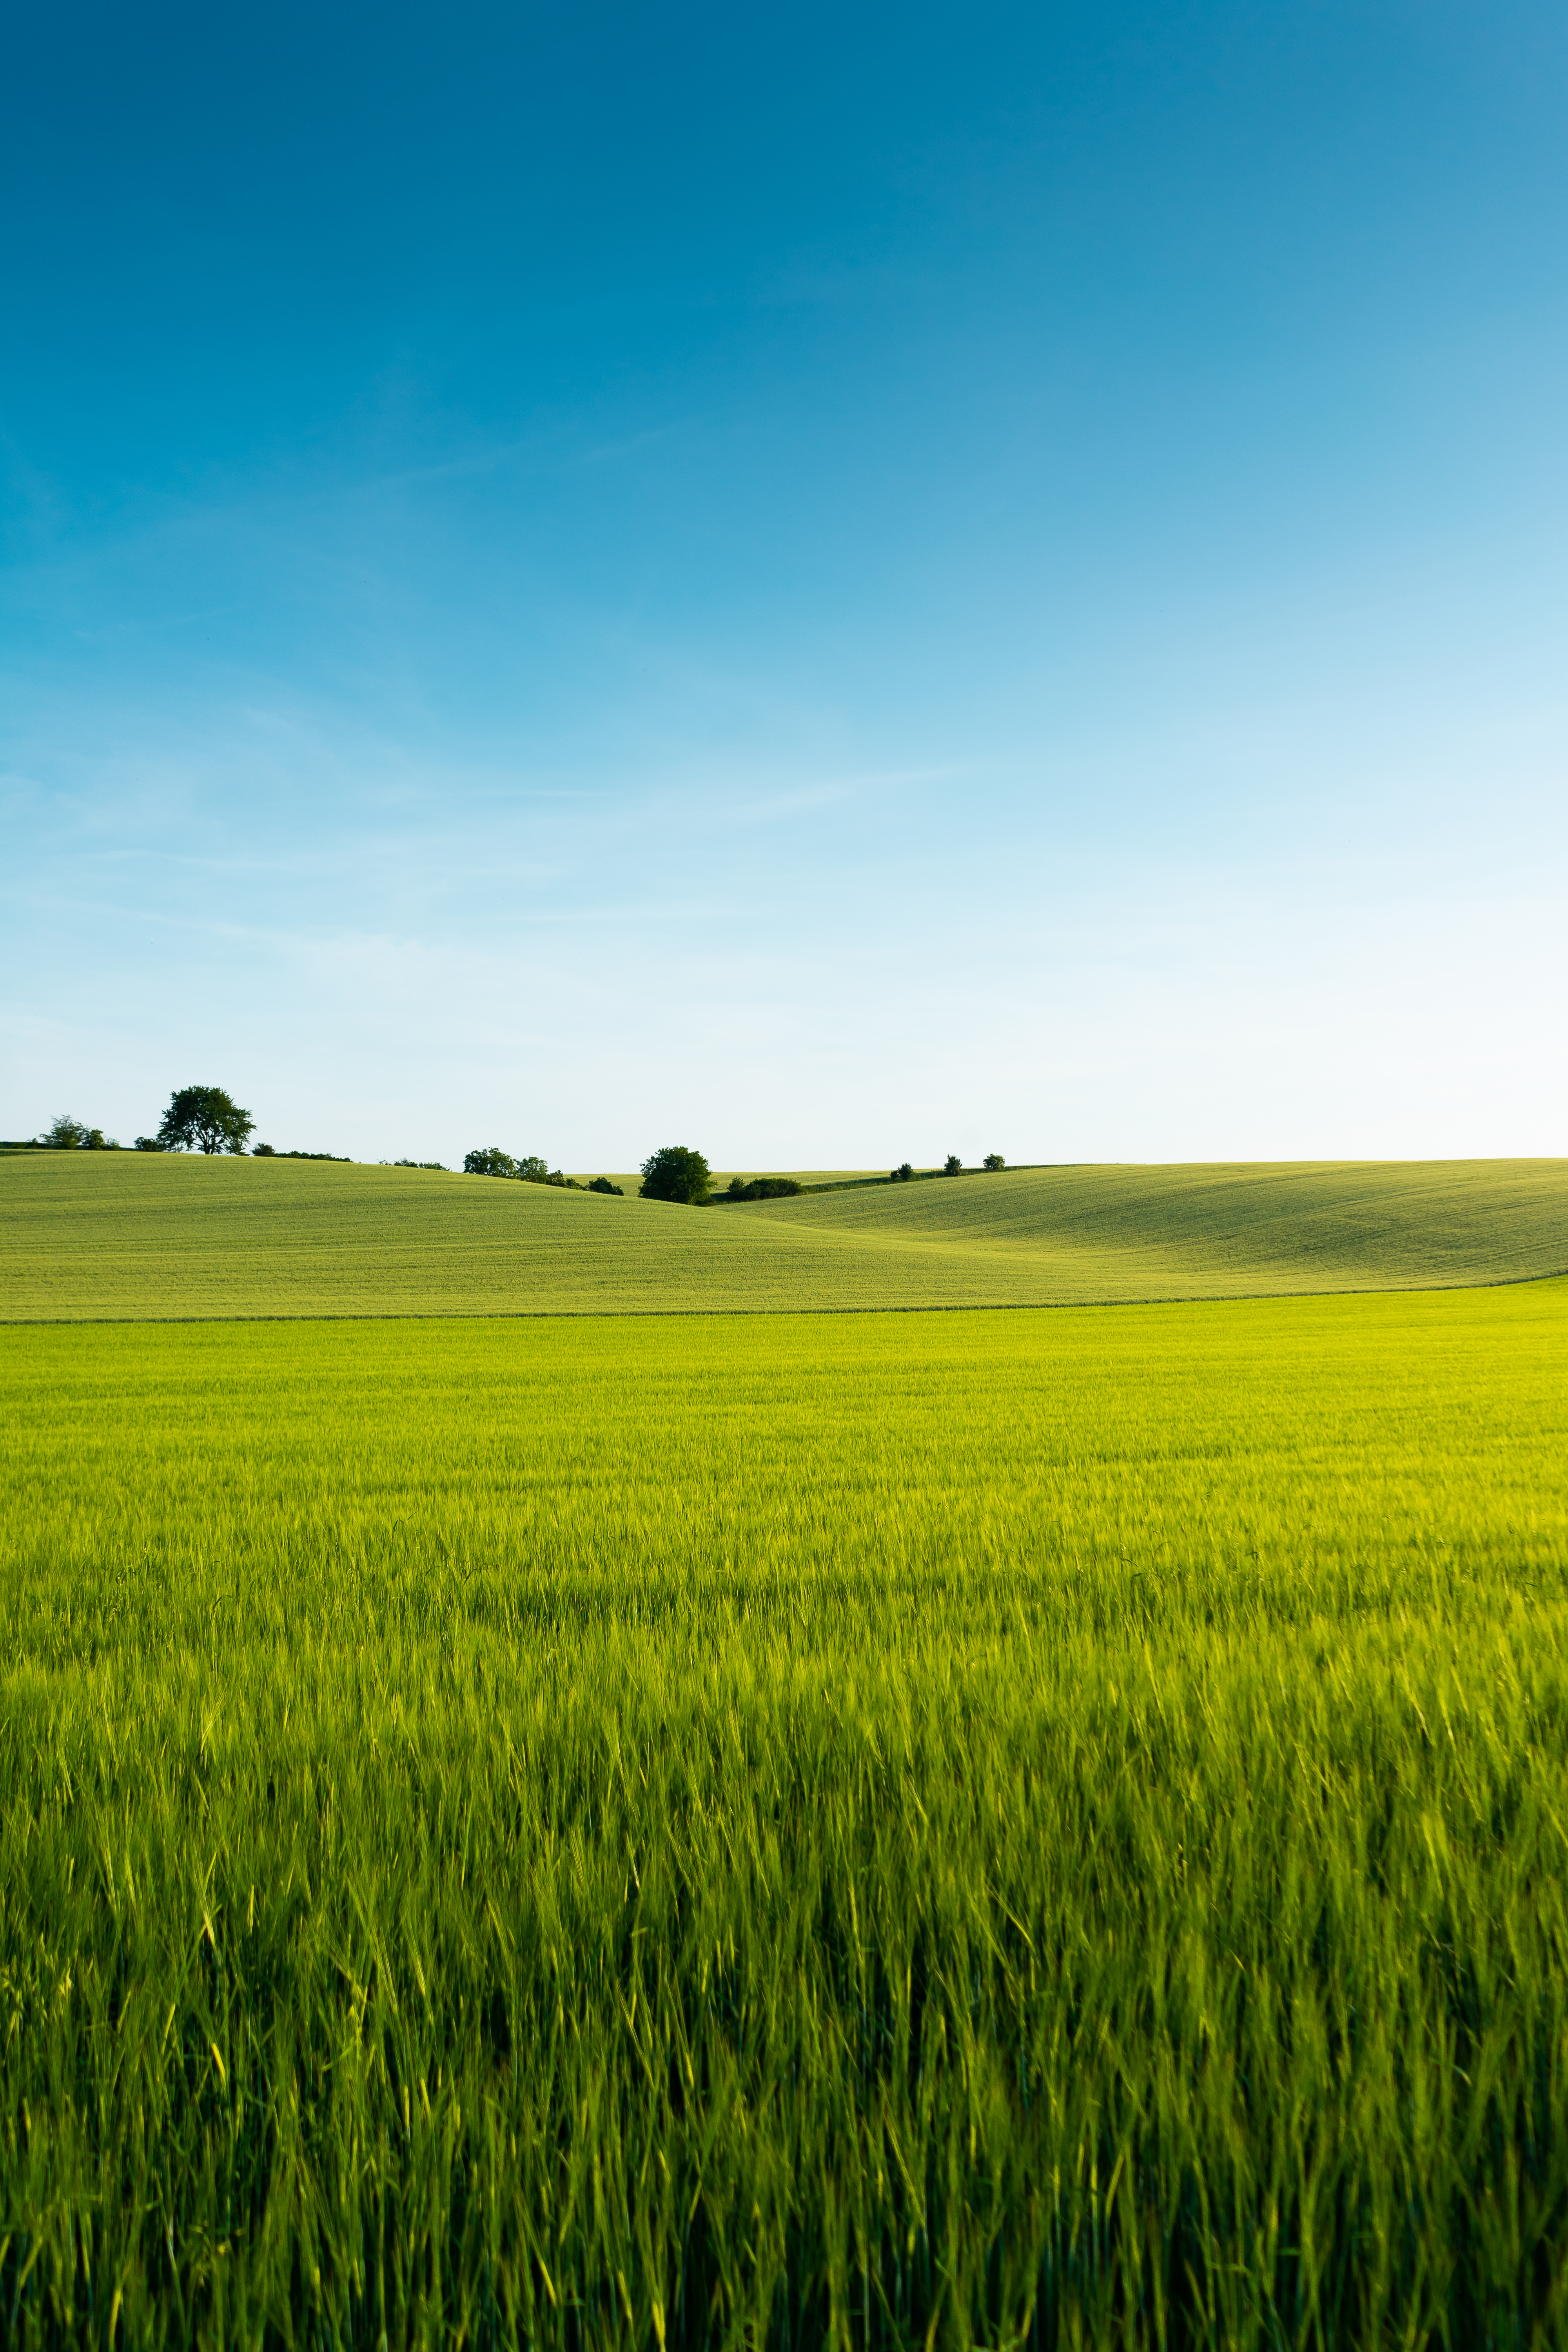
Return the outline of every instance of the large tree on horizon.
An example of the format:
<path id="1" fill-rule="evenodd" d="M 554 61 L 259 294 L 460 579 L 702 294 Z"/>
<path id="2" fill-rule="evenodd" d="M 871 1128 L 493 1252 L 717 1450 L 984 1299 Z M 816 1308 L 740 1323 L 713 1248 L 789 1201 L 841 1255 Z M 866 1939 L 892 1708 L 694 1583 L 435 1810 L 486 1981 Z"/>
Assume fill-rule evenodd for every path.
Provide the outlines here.
<path id="1" fill-rule="evenodd" d="M 220 1152 L 243 1154 L 256 1121 L 224 1089 L 195 1085 L 175 1091 L 160 1123 L 156 1141 L 165 1150 L 195 1150 L 209 1156 Z"/>

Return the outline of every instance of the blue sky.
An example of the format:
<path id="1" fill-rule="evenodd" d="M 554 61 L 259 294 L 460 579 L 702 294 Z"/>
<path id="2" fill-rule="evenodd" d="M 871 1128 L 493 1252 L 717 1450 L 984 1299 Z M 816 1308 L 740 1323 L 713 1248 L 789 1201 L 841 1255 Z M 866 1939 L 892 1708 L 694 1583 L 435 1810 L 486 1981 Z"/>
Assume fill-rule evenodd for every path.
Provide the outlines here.
<path id="1" fill-rule="evenodd" d="M 454 1160 L 478 1141 L 617 1169 L 679 1138 L 726 1166 L 873 1164 L 940 1156 L 1140 1160 L 1568 1151 L 1564 1030 L 1567 19 L 1552 5 L 1311 5 L 538 8 L 481 5 L 59 5 L 13 19 L 5 56 L 0 723 L 3 1133 L 29 1134 L 64 1108 L 130 1139 L 185 1082 L 227 1085 L 276 1145 Z"/>

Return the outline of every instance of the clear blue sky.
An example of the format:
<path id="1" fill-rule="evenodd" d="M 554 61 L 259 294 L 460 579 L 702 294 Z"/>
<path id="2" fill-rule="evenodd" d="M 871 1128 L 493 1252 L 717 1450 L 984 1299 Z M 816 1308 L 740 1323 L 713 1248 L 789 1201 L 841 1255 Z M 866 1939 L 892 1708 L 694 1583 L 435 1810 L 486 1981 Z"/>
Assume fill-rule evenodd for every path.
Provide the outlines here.
<path id="1" fill-rule="evenodd" d="M 874 1164 L 942 1155 L 1085 1160 L 1565 1151 L 1568 21 L 1560 5 L 1343 0 L 956 6 L 386 5 L 54 5 L 13 13 L 3 55 L 3 710 L 4 1134 L 29 1134 L 63 1108 L 130 1139 L 188 1081 L 227 1085 L 276 1145 L 454 1160 L 478 1141 L 616 1169 L 680 1139 L 725 1166 Z"/>

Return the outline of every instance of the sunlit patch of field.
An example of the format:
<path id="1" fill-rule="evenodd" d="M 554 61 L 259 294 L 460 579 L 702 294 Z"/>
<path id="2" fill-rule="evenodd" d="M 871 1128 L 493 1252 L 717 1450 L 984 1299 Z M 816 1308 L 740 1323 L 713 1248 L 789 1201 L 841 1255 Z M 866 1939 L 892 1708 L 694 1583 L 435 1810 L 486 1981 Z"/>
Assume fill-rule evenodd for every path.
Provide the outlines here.
<path id="1" fill-rule="evenodd" d="M 1484 2345 L 1561 2341 L 1568 2185 L 1568 1285 L 1468 1292 L 1032 1314 L 151 1326 L 0 1332 L 0 2305 L 17 2345 L 248 2343 Z"/>

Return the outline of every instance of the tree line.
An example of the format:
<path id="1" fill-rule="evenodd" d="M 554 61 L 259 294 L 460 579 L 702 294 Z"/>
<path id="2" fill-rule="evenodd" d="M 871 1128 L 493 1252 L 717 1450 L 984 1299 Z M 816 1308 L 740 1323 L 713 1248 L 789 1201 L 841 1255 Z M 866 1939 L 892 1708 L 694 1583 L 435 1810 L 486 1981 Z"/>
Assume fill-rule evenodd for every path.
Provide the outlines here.
<path id="1" fill-rule="evenodd" d="M 195 1085 L 174 1092 L 154 1134 L 136 1136 L 132 1149 L 148 1152 L 195 1150 L 206 1155 L 244 1152 L 256 1124 L 249 1112 L 236 1103 L 224 1088 Z M 122 1150 L 120 1140 L 62 1112 L 35 1140 L 39 1147 L 58 1150 Z M 255 1156 L 326 1159 L 334 1155 L 297 1152 L 279 1155 L 268 1144 L 255 1146 Z"/>
<path id="2" fill-rule="evenodd" d="M 248 1143 L 257 1122 L 224 1088 L 194 1085 L 175 1091 L 153 1134 L 137 1136 L 132 1148 L 142 1152 L 195 1151 L 206 1156 L 247 1153 L 257 1158 L 350 1163 L 350 1156 L 295 1149 L 280 1150 L 267 1142 Z M 39 1149 L 121 1150 L 120 1140 L 62 1112 L 34 1141 Z M 392 1165 L 443 1170 L 444 1162 L 400 1160 Z"/>
<path id="3" fill-rule="evenodd" d="M 192 1085 L 174 1092 L 153 1136 L 137 1136 L 133 1148 L 140 1151 L 244 1154 L 260 1158 L 345 1162 L 348 1156 L 305 1150 L 280 1151 L 266 1142 L 249 1144 L 257 1122 L 224 1088 Z M 640 1197 L 689 1205 L 714 1205 L 711 1169 L 705 1155 L 689 1146 L 672 1145 L 656 1150 L 641 1165 Z M 584 1184 L 552 1169 L 541 1155 L 512 1155 L 497 1145 L 468 1150 L 464 1159 L 464 1173 L 623 1197 L 623 1189 L 602 1174 Z M 115 1139 L 62 1112 L 36 1141 L 42 1149 L 119 1150 L 123 1147 Z M 798 1179 L 786 1176 L 732 1177 L 717 1202 L 731 1204 L 801 1195 L 806 1189 Z M 907 1160 L 889 1171 L 889 1182 L 908 1182 L 938 1171 L 919 1171 Z M 958 1154 L 949 1154 L 941 1173 L 951 1177 L 966 1172 Z M 441 1161 L 403 1160 L 388 1164 L 445 1171 Z M 991 1152 L 981 1164 L 985 1172 L 997 1172 L 1006 1166 L 1002 1155 Z"/>
<path id="4" fill-rule="evenodd" d="M 623 1189 L 601 1175 L 585 1185 L 556 1170 L 550 1170 L 546 1159 L 534 1155 L 512 1156 L 498 1146 L 471 1150 L 465 1155 L 464 1172 L 569 1189 L 623 1196 Z"/>

